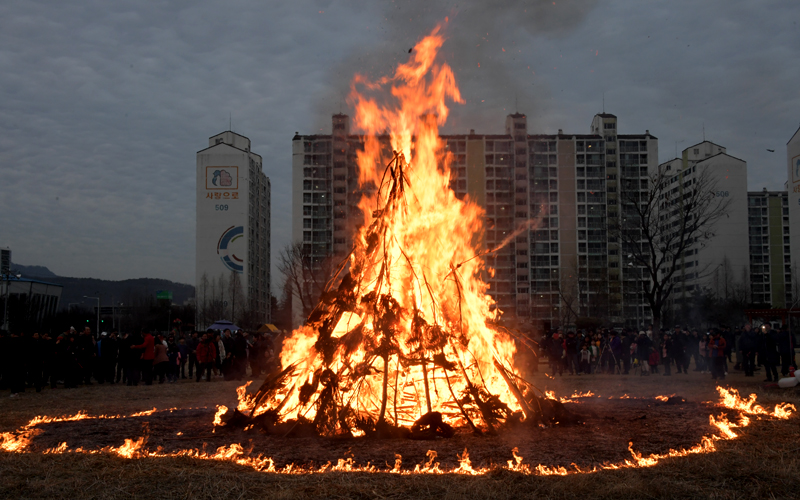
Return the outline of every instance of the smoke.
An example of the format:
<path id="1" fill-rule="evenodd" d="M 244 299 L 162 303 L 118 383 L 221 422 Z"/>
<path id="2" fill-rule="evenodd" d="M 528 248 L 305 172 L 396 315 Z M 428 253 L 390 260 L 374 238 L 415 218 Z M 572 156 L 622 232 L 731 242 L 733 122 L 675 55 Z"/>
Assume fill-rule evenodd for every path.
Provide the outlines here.
<path id="1" fill-rule="evenodd" d="M 381 19 L 371 30 L 377 33 L 373 42 L 353 52 L 333 67 L 322 94 L 316 97 L 314 108 L 317 112 L 315 130 L 330 131 L 330 115 L 337 112 L 351 113 L 346 101 L 352 76 L 358 72 L 373 77 L 390 74 L 398 63 L 406 61 L 414 44 L 447 18 L 443 32 L 447 38 L 440 55 L 454 70 L 465 104 L 453 106 L 448 124 L 442 132 L 465 133 L 472 127 L 479 133 L 502 133 L 505 115 L 518 111 L 529 116 L 529 130 L 535 125 L 536 111 L 542 101 L 550 98 L 550 91 L 536 74 L 535 41 L 555 40 L 578 28 L 596 4 L 596 0 L 524 1 L 520 0 L 488 1 L 446 1 L 435 5 L 423 0 L 391 2 L 376 13 Z"/>

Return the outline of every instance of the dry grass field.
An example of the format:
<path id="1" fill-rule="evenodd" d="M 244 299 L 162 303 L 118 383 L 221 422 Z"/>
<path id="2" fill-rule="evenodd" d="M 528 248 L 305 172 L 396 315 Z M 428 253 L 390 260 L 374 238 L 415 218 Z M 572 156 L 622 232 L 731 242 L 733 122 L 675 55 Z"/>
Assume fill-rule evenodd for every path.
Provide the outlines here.
<path id="1" fill-rule="evenodd" d="M 334 472 L 294 475 L 259 472 L 233 463 L 177 457 L 125 459 L 111 454 L 82 454 L 0 453 L 0 498 L 407 498 L 651 498 L 800 498 L 800 418 L 796 415 L 787 420 L 753 419 L 748 428 L 738 429 L 739 439 L 716 442 L 717 452 L 662 460 L 655 467 L 602 471 L 591 474 L 576 474 L 564 477 L 529 475 L 498 468 L 482 476 Z M 18 429 L 36 415 L 67 415 L 83 410 L 91 414 L 127 414 L 150 409 L 214 407 L 218 404 L 235 405 L 236 382 L 198 383 L 184 380 L 176 384 L 132 387 L 97 385 L 70 390 L 46 388 L 40 395 L 30 390 L 14 400 L 0 391 L 0 433 Z M 706 374 L 692 373 L 679 376 L 565 376 L 553 380 L 539 374 L 534 383 L 559 395 L 568 395 L 575 391 L 590 391 L 608 397 L 678 394 L 690 401 L 717 401 L 715 385 Z M 724 384 L 739 389 L 744 396 L 756 392 L 760 403 L 769 408 L 779 402 L 791 402 L 800 408 L 800 395 L 797 390 L 765 391 L 760 384 L 733 373 Z M 547 463 L 546 457 L 537 457 L 538 462 Z M 572 440 L 564 446 L 577 446 Z"/>

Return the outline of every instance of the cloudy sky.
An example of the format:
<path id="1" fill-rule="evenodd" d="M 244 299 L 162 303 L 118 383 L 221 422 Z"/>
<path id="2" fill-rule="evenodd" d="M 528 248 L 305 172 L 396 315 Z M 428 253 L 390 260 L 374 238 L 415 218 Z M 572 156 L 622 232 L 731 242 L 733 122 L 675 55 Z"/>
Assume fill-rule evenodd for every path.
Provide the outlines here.
<path id="1" fill-rule="evenodd" d="M 291 137 L 296 133 L 330 133 L 330 114 L 348 110 L 345 96 L 353 73 L 383 74 L 408 56 L 408 48 L 448 16 L 442 57 L 453 66 L 466 104 L 455 106 L 445 132 L 502 133 L 505 115 L 516 110 L 528 115 L 530 133 L 587 133 L 593 115 L 603 109 L 618 116 L 621 134 L 650 132 L 659 138 L 659 160 L 664 161 L 706 136 L 749 164 L 749 189 L 782 189 L 786 176 L 786 143 L 800 123 L 800 2 L 772 1 L 499 1 L 295 2 L 257 1 L 59 1 L 5 0 L 0 5 L 0 246 L 11 246 L 15 263 L 46 266 L 59 275 L 113 279 L 160 277 L 193 284 L 195 252 L 195 152 L 207 146 L 208 137 L 228 128 L 230 115 L 234 130 L 250 138 L 272 183 L 273 255 L 290 240 Z"/>

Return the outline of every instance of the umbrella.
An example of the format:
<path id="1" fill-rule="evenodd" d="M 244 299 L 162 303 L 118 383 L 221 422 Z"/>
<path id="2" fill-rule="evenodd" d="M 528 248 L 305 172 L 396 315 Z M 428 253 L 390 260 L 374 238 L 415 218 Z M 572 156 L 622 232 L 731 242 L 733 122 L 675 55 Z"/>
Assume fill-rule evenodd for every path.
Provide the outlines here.
<path id="1" fill-rule="evenodd" d="M 280 332 L 280 330 L 272 324 L 262 324 L 257 331 L 259 333 L 275 333 Z"/>
<path id="2" fill-rule="evenodd" d="M 219 320 L 207 328 L 210 330 L 218 330 L 222 331 L 226 329 L 230 329 L 232 331 L 240 330 L 242 329 L 231 322 L 226 320 Z"/>

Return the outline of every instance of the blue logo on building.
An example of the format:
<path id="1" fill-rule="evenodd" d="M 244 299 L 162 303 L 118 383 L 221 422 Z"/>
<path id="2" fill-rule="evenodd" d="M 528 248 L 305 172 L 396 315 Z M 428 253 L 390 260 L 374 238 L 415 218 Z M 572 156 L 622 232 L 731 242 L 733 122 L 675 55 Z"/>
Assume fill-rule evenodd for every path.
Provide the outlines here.
<path id="1" fill-rule="evenodd" d="M 244 260 L 234 253 L 235 243 L 240 242 L 239 240 L 243 238 L 243 226 L 232 226 L 223 233 L 218 242 L 217 252 L 225 266 L 231 270 L 240 273 L 244 271 L 243 264 Z"/>

